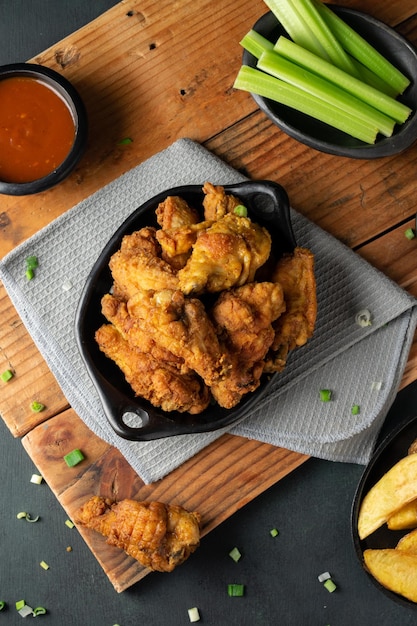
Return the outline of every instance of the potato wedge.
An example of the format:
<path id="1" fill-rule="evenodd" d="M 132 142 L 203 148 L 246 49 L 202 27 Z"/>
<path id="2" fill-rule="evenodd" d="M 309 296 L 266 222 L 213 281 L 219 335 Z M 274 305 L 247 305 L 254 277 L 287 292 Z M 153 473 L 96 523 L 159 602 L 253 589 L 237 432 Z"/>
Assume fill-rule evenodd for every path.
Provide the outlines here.
<path id="1" fill-rule="evenodd" d="M 396 549 L 368 549 L 364 551 L 364 558 L 365 564 L 371 574 L 386 588 L 405 597 L 414 602 L 417 602 L 417 554 L 412 554 Z"/>
<path id="2" fill-rule="evenodd" d="M 417 498 L 417 454 L 412 454 L 403 458 L 392 467 L 369 491 L 365 496 L 361 505 L 358 518 L 358 532 L 360 539 L 364 539 L 381 526 L 397 511 L 406 504 Z"/>
<path id="3" fill-rule="evenodd" d="M 405 552 L 412 554 L 417 554 L 417 528 L 402 537 L 397 544 L 396 549 Z"/>
<path id="4" fill-rule="evenodd" d="M 390 530 L 397 530 L 412 529 L 417 527 L 417 500 L 413 500 L 402 507 L 398 511 L 388 518 L 387 525 Z"/>

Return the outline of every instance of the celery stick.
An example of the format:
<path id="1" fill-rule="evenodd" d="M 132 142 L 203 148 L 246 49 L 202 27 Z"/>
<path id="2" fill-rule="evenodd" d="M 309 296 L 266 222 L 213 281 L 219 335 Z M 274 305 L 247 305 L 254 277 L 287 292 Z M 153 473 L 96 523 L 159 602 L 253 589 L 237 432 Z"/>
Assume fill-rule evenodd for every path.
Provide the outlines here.
<path id="1" fill-rule="evenodd" d="M 352 61 L 356 67 L 357 71 L 357 75 L 361 80 L 367 84 L 392 97 L 395 98 L 399 95 L 397 90 L 387 83 L 379 76 L 377 75 L 357 60 L 351 57 Z"/>
<path id="2" fill-rule="evenodd" d="M 275 52 L 266 51 L 261 56 L 257 64 L 258 68 L 315 96 L 326 102 L 355 116 L 372 126 L 376 126 L 381 133 L 388 137 L 392 135 L 395 125 L 395 121 L 335 85 L 282 57 Z"/>
<path id="3" fill-rule="evenodd" d="M 273 49 L 274 43 L 270 41 L 256 31 L 252 29 L 246 34 L 240 42 L 241 46 L 256 58 L 258 59 L 264 51 Z"/>
<path id="4" fill-rule="evenodd" d="M 368 85 L 336 67 L 330 63 L 320 58 L 291 41 L 281 35 L 273 49 L 289 60 L 304 67 L 344 89 L 353 95 L 386 114 L 389 117 L 400 123 L 404 123 L 411 114 L 411 109 L 404 104 Z"/>
<path id="5" fill-rule="evenodd" d="M 375 143 L 378 129 L 369 127 L 362 120 L 358 120 L 355 116 L 348 114 L 318 98 L 261 71 L 247 66 L 241 66 L 233 86 L 238 89 L 250 92 L 275 101 L 308 115 L 340 130 L 366 143 L 371 144 Z"/>
<path id="6" fill-rule="evenodd" d="M 293 6 L 292 0 L 264 0 L 266 4 L 281 24 L 289 36 L 300 45 L 329 60 L 329 58 L 326 52 L 311 29 L 300 16 Z"/>
<path id="7" fill-rule="evenodd" d="M 292 0 L 293 7 L 299 13 L 300 17 L 311 30 L 323 48 L 326 53 L 325 59 L 330 61 L 338 67 L 358 77 L 355 66 L 325 21 L 315 4 L 312 0 Z M 301 43 L 293 38 L 294 43 Z"/>
<path id="8" fill-rule="evenodd" d="M 341 44 L 351 55 L 393 87 L 396 91 L 396 95 L 403 93 L 406 88 L 410 84 L 410 80 L 352 28 L 348 25 L 328 7 L 322 3 L 317 1 L 316 5 L 322 16 Z"/>

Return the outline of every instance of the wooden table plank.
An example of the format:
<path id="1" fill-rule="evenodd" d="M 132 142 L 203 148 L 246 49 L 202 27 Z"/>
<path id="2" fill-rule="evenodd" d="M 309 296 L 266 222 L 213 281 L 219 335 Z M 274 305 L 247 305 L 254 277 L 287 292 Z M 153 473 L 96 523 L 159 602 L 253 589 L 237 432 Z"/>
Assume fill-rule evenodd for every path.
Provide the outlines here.
<path id="1" fill-rule="evenodd" d="M 198 510 L 202 517 L 202 535 L 206 534 L 255 497 L 307 460 L 307 456 L 269 445 L 235 436 L 224 435 L 161 480 L 146 486 L 118 451 L 93 435 L 71 409 L 35 428 L 22 439 L 24 447 L 71 519 L 79 507 L 93 495 L 101 495 L 114 499 L 133 498 L 139 500 L 155 500 L 179 504 L 190 510 Z M 105 543 L 104 539 L 96 533 L 80 528 L 81 533 L 117 591 L 122 591 L 145 576 L 150 571 L 141 566 L 132 558 Z M 63 456 L 75 448 L 81 448 L 86 460 L 71 469 L 66 466 Z"/>

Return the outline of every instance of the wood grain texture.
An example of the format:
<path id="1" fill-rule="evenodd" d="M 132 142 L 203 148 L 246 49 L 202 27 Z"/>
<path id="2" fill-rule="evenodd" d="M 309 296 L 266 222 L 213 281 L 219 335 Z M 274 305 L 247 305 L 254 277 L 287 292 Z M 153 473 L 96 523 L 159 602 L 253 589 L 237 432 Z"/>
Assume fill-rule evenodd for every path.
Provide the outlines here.
<path id="1" fill-rule="evenodd" d="M 36 427 L 22 439 L 24 447 L 71 519 L 79 507 L 93 495 L 100 495 L 114 499 L 133 498 L 137 500 L 157 500 L 181 505 L 190 510 L 198 510 L 202 517 L 202 536 L 206 534 L 247 503 L 308 459 L 307 455 L 302 455 L 280 448 L 235 436 L 224 435 L 157 483 L 145 485 L 118 451 L 101 440 L 90 432 L 73 411 L 69 410 Z M 118 549 L 107 545 L 104 538 L 93 531 L 79 528 L 82 535 L 117 591 L 122 591 L 147 575 L 149 571 Z M 86 459 L 73 468 L 67 468 L 63 456 L 76 447 L 82 450 Z"/>
<path id="2" fill-rule="evenodd" d="M 417 295 L 415 272 L 417 257 L 416 243 L 405 240 L 404 230 L 414 222 L 416 186 L 415 177 L 417 153 L 414 148 L 396 157 L 369 162 L 338 158 L 311 150 L 282 133 L 259 111 L 250 95 L 233 91 L 232 85 L 241 60 L 240 39 L 266 10 L 263 0 L 222 1 L 218 0 L 142 0 L 124 0 L 104 15 L 34 58 L 34 62 L 48 65 L 71 80 L 85 99 L 91 125 L 88 149 L 76 171 L 60 186 L 30 198 L 3 197 L 0 212 L 0 256 L 4 254 L 85 197 L 181 137 L 189 137 L 201 143 L 225 161 L 255 179 L 269 179 L 281 183 L 288 192 L 293 207 L 350 246 L 412 294 Z M 201 511 L 206 534 L 241 507 L 308 459 L 305 455 L 226 435 L 154 485 L 144 485 L 119 452 L 92 434 L 71 409 L 0 284 L 0 370 L 11 368 L 16 374 L 10 383 L 0 385 L 0 413 L 14 436 L 23 436 L 22 443 L 70 517 L 82 502 L 95 493 L 117 498 L 162 499 Z M 149 573 L 122 553 L 106 545 L 99 535 L 81 529 L 84 538 L 116 589 L 122 591 Z M 365 11 L 394 26 L 417 45 L 417 22 L 415 0 L 392 1 L 348 0 L 343 4 Z M 417 346 L 414 342 L 401 386 L 417 379 Z M 77 446 L 86 454 L 86 461 L 74 468 L 67 468 L 62 456 Z M 44 413 L 32 414 L 28 406 L 35 398 L 47 404 Z M 134 141 L 125 147 L 117 142 L 128 136 Z"/>

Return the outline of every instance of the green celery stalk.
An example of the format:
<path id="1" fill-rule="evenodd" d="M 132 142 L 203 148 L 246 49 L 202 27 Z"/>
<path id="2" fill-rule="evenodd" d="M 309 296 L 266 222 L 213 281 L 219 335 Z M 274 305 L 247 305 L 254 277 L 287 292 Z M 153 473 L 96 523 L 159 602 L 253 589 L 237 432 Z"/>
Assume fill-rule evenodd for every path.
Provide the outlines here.
<path id="1" fill-rule="evenodd" d="M 266 51 L 261 56 L 257 64 L 258 68 L 315 96 L 340 109 L 357 117 L 373 127 L 377 127 L 379 131 L 387 137 L 391 137 L 396 122 L 379 111 L 333 84 L 284 58 L 273 51 Z"/>
<path id="2" fill-rule="evenodd" d="M 234 88 L 257 94 L 261 96 L 275 101 L 308 115 L 344 132 L 366 143 L 371 144 L 375 143 L 378 130 L 369 126 L 354 116 L 343 111 L 314 96 L 263 72 L 258 69 L 245 66 L 241 66 L 234 83 Z"/>
<path id="3" fill-rule="evenodd" d="M 411 113 L 411 109 L 404 104 L 368 85 L 321 58 L 304 49 L 300 46 L 282 36 L 281 36 L 274 47 L 274 50 L 289 60 L 311 71 L 344 89 L 353 95 L 379 110 L 399 123 L 403 123 L 407 120 Z"/>
<path id="4" fill-rule="evenodd" d="M 281 24 L 290 37 L 300 45 L 327 59 L 329 58 L 326 52 L 309 26 L 305 22 L 294 8 L 292 0 L 264 0 L 266 4 Z"/>
<path id="5" fill-rule="evenodd" d="M 316 3 L 317 8 L 328 25 L 346 51 L 377 75 L 381 77 L 384 81 L 393 87 L 397 95 L 401 94 L 410 85 L 410 80 L 361 36 L 338 16 L 328 7 L 318 0 L 314 3 Z"/>
<path id="6" fill-rule="evenodd" d="M 354 64 L 329 27 L 327 23 L 312 0 L 291 0 L 294 8 L 299 13 L 300 17 L 310 29 L 321 45 L 327 55 L 322 58 L 330 61 L 339 68 L 350 73 L 355 76 L 358 76 L 357 71 Z M 294 42 L 300 44 L 296 39 L 292 38 Z"/>
<path id="7" fill-rule="evenodd" d="M 257 59 L 261 56 L 261 54 L 267 50 L 273 50 L 274 43 L 270 41 L 259 33 L 252 29 L 246 34 L 240 42 L 240 45 Z"/>

